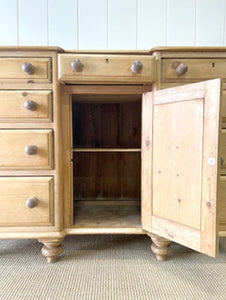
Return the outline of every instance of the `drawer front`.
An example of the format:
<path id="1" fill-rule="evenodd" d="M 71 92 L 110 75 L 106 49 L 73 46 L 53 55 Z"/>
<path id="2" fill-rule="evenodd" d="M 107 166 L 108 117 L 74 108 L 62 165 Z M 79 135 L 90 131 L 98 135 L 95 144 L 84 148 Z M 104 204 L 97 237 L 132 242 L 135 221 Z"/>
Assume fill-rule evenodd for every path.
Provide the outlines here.
<path id="1" fill-rule="evenodd" d="M 52 130 L 0 130 L 0 168 L 29 169 L 51 169 L 53 166 L 53 136 Z"/>
<path id="2" fill-rule="evenodd" d="M 222 176 L 220 177 L 219 186 L 219 200 L 218 205 L 219 209 L 219 213 L 218 217 L 220 226 L 222 228 L 224 226 L 226 231 L 226 176 Z"/>
<path id="3" fill-rule="evenodd" d="M 4 81 L 17 80 L 21 83 L 21 80 L 26 82 L 30 81 L 37 82 L 51 82 L 51 58 L 44 58 L 20 57 L 16 58 L 4 57 L 0 57 L 0 81 Z M 26 62 L 32 65 L 32 67 L 23 67 Z"/>
<path id="4" fill-rule="evenodd" d="M 225 129 L 221 130 L 220 141 L 220 147 L 219 151 L 220 161 L 221 170 L 220 171 L 221 174 L 226 174 L 226 129 L 224 130 Z"/>
<path id="5" fill-rule="evenodd" d="M 53 178 L 51 177 L 0 177 L 0 209 L 1 213 L 0 224 L 2 226 L 16 226 L 53 225 Z"/>
<path id="6" fill-rule="evenodd" d="M 83 54 L 85 55 L 79 54 L 78 55 L 72 54 L 59 54 L 59 79 L 64 82 L 79 83 L 101 83 L 99 84 L 108 83 L 150 83 L 154 81 L 155 67 L 155 61 L 153 56 L 143 55 L 99 55 L 91 54 L 93 55 Z M 133 73 L 131 69 L 134 61 L 140 61 L 143 66 L 141 70 L 137 73 Z M 79 60 L 81 64 L 78 63 L 77 67 L 79 71 L 74 70 L 71 65 L 74 60 Z"/>
<path id="7" fill-rule="evenodd" d="M 182 59 L 162 59 L 162 82 L 174 82 L 172 81 L 187 82 L 200 81 L 210 79 L 219 78 L 226 79 L 226 59 L 186 59 L 180 58 Z M 187 72 L 185 66 L 180 64 L 185 64 L 187 67 Z"/>
<path id="8" fill-rule="evenodd" d="M 14 120 L 22 122 L 31 121 L 41 121 L 52 122 L 52 91 L 28 91 L 0 91 L 0 121 L 5 121 Z"/>
<path id="9" fill-rule="evenodd" d="M 222 111 L 222 122 L 224 123 L 223 125 L 224 129 L 226 125 L 226 92 L 224 89 L 222 92 L 222 109 L 221 107 Z"/>

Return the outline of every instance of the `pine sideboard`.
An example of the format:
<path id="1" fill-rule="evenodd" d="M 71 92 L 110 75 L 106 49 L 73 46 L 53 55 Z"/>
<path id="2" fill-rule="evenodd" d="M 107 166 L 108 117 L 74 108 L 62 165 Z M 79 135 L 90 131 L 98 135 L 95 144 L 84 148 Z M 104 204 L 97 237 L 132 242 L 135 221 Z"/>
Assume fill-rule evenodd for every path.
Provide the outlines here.
<path id="1" fill-rule="evenodd" d="M 151 248 L 158 260 L 165 260 L 170 252 L 171 240 L 213 257 L 217 257 L 219 237 L 226 236 L 226 72 L 226 48 L 196 47 L 161 47 L 146 51 L 66 51 L 57 47 L 0 47 L 0 196 L 0 239 L 37 239 L 43 244 L 42 253 L 49 262 L 54 262 L 63 251 L 62 242 L 67 235 L 92 234 L 147 234 L 152 240 Z"/>

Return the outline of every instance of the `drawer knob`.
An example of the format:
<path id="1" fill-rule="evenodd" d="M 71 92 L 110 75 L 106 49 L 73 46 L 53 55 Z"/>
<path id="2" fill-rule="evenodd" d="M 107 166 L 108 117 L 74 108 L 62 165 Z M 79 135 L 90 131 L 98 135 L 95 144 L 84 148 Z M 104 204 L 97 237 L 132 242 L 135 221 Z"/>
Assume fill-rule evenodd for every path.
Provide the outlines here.
<path id="1" fill-rule="evenodd" d="M 181 76 L 185 74 L 188 70 L 188 66 L 184 63 L 180 63 L 178 67 L 176 68 L 176 72 L 178 76 Z"/>
<path id="2" fill-rule="evenodd" d="M 32 197 L 30 198 L 26 201 L 26 205 L 28 209 L 29 207 L 31 209 L 37 206 L 38 203 L 38 199 L 36 197 Z"/>
<path id="3" fill-rule="evenodd" d="M 82 71 L 84 66 L 80 60 L 79 59 L 75 59 L 71 62 L 71 66 L 73 70 L 77 72 L 81 72 Z"/>
<path id="4" fill-rule="evenodd" d="M 30 75 L 34 73 L 35 72 L 35 68 L 34 67 L 31 63 L 27 62 L 25 62 L 24 64 L 23 62 L 22 69 L 25 73 L 26 73 Z"/>
<path id="5" fill-rule="evenodd" d="M 136 74 L 141 72 L 142 71 L 143 65 L 141 61 L 134 61 L 131 67 L 131 71 Z"/>
<path id="6" fill-rule="evenodd" d="M 37 154 L 37 150 L 38 150 L 37 146 L 33 145 L 27 145 L 25 148 L 25 153 L 28 155 L 33 155 Z"/>
<path id="7" fill-rule="evenodd" d="M 37 109 L 37 103 L 35 101 L 31 100 L 27 100 L 24 104 L 24 106 L 27 110 L 34 111 Z"/>

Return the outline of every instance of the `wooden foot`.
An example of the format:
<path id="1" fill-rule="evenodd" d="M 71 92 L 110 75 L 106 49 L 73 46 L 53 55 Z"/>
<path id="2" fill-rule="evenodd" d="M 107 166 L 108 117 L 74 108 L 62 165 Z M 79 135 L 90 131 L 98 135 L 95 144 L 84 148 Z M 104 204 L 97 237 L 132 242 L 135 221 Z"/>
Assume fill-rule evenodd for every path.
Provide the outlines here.
<path id="1" fill-rule="evenodd" d="M 62 244 L 63 238 L 55 238 L 51 239 L 39 239 L 39 242 L 43 243 L 44 246 L 43 246 L 41 251 L 43 255 L 47 258 L 47 262 L 50 263 L 57 261 L 59 255 L 63 252 L 63 248 L 61 244 Z"/>
<path id="2" fill-rule="evenodd" d="M 158 261 L 162 261 L 166 260 L 168 255 L 171 251 L 171 248 L 170 243 L 172 242 L 166 239 L 153 234 L 148 234 L 151 239 L 152 239 L 153 243 L 152 242 L 151 249 L 154 254 L 155 254 Z"/>

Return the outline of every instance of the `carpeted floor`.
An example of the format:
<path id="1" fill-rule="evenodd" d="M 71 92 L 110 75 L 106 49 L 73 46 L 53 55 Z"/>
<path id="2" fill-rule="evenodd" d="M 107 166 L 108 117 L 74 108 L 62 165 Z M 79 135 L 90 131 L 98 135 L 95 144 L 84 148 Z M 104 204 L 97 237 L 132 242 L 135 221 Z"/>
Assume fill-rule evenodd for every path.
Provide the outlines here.
<path id="1" fill-rule="evenodd" d="M 65 252 L 58 262 L 48 265 L 40 252 L 41 246 L 36 240 L 0 240 L 0 300 L 16 299 L 63 300 L 73 299 L 80 300 L 130 300 L 187 299 L 191 300 L 226 299 L 226 238 L 220 240 L 220 255 L 216 260 L 176 244 L 172 244 L 173 250 L 167 262 L 157 262 L 150 248 L 150 239 L 146 236 L 134 236 L 101 235 L 97 236 L 70 236 L 64 240 Z"/>

